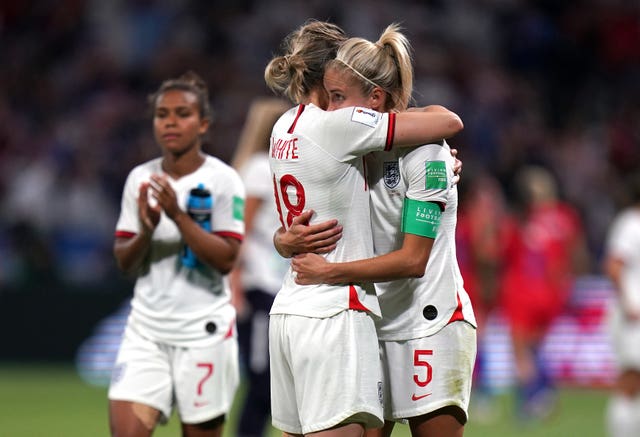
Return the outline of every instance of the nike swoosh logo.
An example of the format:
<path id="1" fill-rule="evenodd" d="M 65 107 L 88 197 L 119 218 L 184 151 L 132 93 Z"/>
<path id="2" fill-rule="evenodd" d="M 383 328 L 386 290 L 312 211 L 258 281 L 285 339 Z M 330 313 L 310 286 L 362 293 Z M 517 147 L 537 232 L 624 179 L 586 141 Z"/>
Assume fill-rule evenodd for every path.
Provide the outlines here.
<path id="1" fill-rule="evenodd" d="M 208 402 L 200 402 L 196 401 L 195 400 L 194 405 L 196 408 L 201 407 L 208 405 Z"/>
<path id="2" fill-rule="evenodd" d="M 412 401 L 417 401 L 428 396 L 432 394 L 433 393 L 429 393 L 422 395 L 418 396 L 415 394 L 412 395 Z"/>

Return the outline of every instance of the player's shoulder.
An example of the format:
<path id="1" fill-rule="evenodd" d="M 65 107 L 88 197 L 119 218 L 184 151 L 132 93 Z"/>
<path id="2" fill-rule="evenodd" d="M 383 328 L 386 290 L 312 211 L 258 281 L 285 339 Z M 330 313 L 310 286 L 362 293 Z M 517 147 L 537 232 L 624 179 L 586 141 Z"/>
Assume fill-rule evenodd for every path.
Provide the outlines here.
<path id="1" fill-rule="evenodd" d="M 430 161 L 448 161 L 452 158 L 449 146 L 444 139 L 438 142 L 428 143 L 414 148 L 402 149 L 402 157 L 404 162 L 423 161 L 425 160 Z"/>
<path id="2" fill-rule="evenodd" d="M 640 210 L 637 208 L 626 208 L 619 212 L 614 218 L 611 225 L 612 228 L 627 229 L 640 230 Z"/>

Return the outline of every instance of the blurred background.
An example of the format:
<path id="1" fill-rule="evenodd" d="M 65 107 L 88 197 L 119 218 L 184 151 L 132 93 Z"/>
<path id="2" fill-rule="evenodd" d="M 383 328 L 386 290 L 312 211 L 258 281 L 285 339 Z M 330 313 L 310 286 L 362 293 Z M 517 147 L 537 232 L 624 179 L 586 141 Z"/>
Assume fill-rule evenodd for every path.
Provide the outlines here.
<path id="1" fill-rule="evenodd" d="M 109 316 L 124 317 L 133 282 L 117 272 L 111 250 L 122 187 L 130 168 L 161 153 L 153 140 L 146 98 L 165 79 L 193 69 L 207 80 L 215 115 L 205 150 L 230 163 L 251 100 L 270 94 L 264 84 L 263 69 L 285 35 L 311 17 L 337 23 L 350 35 L 376 40 L 386 25 L 398 21 L 414 47 L 416 105 L 441 104 L 460 114 L 466 129 L 450 141 L 465 164 L 460 193 L 462 210 L 477 180 L 487 181 L 492 199 L 502 199 L 505 211 L 517 211 L 521 202 L 514 183 L 523 168 L 533 165 L 546 169 L 553 178 L 560 199 L 577 211 L 584 232 L 588 258 L 572 285 L 570 299 L 545 341 L 544 354 L 558 380 L 568 386 L 608 387 L 614 371 L 604 324 L 604 311 L 613 291 L 601 271 L 604 240 L 613 216 L 629 201 L 624 178 L 640 171 L 640 5 L 637 0 L 423 0 L 419 1 L 339 0 L 239 0 L 235 1 L 127 0 L 27 0 L 0 4 L 0 327 L 2 334 L 0 363 L 74 363 L 84 343 Z M 488 385 L 498 390 L 510 386 L 513 374 L 507 328 L 499 305 L 489 305 L 485 323 Z M 94 367 L 83 375 L 88 382 L 100 384 L 102 376 Z M 112 334 L 117 338 L 119 324 L 115 322 Z"/>

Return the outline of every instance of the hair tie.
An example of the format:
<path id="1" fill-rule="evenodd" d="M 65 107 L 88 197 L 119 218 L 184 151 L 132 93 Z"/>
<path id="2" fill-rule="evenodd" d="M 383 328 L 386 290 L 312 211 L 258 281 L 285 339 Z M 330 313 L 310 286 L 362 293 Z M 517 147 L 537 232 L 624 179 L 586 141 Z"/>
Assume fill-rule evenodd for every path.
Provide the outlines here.
<path id="1" fill-rule="evenodd" d="M 353 67 L 347 63 L 341 60 L 336 58 L 336 60 L 345 66 L 359 77 L 365 81 L 369 84 L 375 87 L 381 88 L 381 89 L 390 94 L 385 88 L 377 84 L 363 75 Z"/>

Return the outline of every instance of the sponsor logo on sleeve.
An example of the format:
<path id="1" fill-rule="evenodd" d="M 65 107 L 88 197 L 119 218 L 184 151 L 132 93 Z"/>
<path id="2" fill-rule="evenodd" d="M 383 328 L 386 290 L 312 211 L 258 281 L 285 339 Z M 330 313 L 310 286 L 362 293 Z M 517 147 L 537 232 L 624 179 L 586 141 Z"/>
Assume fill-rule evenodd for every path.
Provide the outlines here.
<path id="1" fill-rule="evenodd" d="M 353 110 L 351 120 L 371 127 L 376 127 L 381 117 L 381 113 L 367 108 L 359 107 L 355 107 Z"/>
<path id="2" fill-rule="evenodd" d="M 447 176 L 445 162 L 443 161 L 427 161 L 425 165 L 425 169 L 426 189 L 447 189 Z"/>
<path id="3" fill-rule="evenodd" d="M 233 198 L 233 219 L 242 221 L 244 218 L 244 201 L 241 197 L 235 196 Z"/>

